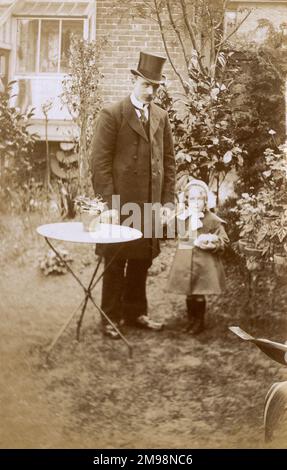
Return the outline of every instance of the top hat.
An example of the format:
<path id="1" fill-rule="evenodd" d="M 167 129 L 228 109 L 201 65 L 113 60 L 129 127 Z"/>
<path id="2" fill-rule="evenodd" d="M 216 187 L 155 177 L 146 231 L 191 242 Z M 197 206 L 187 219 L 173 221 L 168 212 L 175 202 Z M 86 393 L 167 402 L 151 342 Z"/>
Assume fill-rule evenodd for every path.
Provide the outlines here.
<path id="1" fill-rule="evenodd" d="M 165 78 L 162 74 L 162 70 L 166 59 L 163 57 L 157 56 L 142 52 L 140 52 L 139 64 L 137 70 L 131 68 L 131 72 L 135 75 L 141 76 L 143 78 L 153 84 L 159 84 L 164 83 L 164 78 Z"/>

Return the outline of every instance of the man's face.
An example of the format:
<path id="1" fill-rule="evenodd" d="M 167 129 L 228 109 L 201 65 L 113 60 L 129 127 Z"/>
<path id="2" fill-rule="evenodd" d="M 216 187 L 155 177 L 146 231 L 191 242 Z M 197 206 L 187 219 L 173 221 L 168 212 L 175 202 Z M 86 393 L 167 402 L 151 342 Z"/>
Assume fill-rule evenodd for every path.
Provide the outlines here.
<path id="1" fill-rule="evenodd" d="M 159 85 L 153 84 L 143 78 L 139 76 L 136 76 L 134 82 L 134 86 L 133 91 L 136 98 L 140 101 L 146 104 L 150 103 L 154 98 L 159 87 Z"/>

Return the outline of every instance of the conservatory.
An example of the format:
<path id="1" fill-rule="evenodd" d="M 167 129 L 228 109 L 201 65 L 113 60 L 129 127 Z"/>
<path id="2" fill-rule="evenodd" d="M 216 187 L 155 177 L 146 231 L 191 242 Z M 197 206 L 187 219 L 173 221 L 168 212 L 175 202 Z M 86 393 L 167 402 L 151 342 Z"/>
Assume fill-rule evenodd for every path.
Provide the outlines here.
<path id="1" fill-rule="evenodd" d="M 2 89 L 10 80 L 15 80 L 15 104 L 23 111 L 34 107 L 33 123 L 32 130 L 40 135 L 41 140 L 45 138 L 45 121 L 42 107 L 46 102 L 51 105 L 48 115 L 49 140 L 56 141 L 70 140 L 71 126 L 71 118 L 67 110 L 61 103 L 62 81 L 68 70 L 68 54 L 72 37 L 94 40 L 95 36 L 95 1 L 81 1 L 77 2 L 65 1 L 45 1 L 41 0 L 33 1 L 20 0 L 12 2 L 3 1 L 0 5 L 0 75 Z"/>

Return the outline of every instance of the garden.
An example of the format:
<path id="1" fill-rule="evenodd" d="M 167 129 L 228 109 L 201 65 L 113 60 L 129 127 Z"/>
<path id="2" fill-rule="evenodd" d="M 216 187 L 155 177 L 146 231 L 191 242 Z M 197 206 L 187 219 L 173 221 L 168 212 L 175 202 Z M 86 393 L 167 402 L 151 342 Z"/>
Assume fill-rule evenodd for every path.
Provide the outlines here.
<path id="1" fill-rule="evenodd" d="M 1 411 L 0 448 L 286 448 L 287 431 L 284 396 L 269 434 L 272 438 L 265 441 L 263 416 L 265 396 L 272 384 L 286 380 L 286 366 L 273 360 L 253 345 L 240 341 L 229 331 L 229 326 L 239 326 L 254 336 L 285 343 L 287 336 L 286 308 L 287 250 L 287 156 L 285 118 L 285 94 L 286 64 L 282 51 L 273 45 L 277 34 L 272 30 L 263 45 L 232 43 L 232 36 L 223 37 L 223 13 L 205 8 L 210 2 L 200 2 L 203 9 L 196 24 L 190 23 L 183 8 L 180 23 L 170 1 L 156 2 L 153 10 L 167 55 L 182 91 L 173 95 L 169 87 L 161 87 L 157 103 L 168 111 L 174 135 L 177 171 L 176 184 L 179 192 L 190 175 L 203 179 L 213 190 L 217 204 L 216 213 L 225 220 L 230 244 L 223 257 L 228 287 L 223 295 L 207 297 L 207 329 L 195 338 L 188 333 L 184 297 L 166 292 L 168 276 L 176 245 L 176 240 L 163 239 L 161 253 L 150 268 L 148 280 L 149 309 L 152 317 L 165 323 L 163 332 L 149 332 L 130 329 L 123 332 L 135 348 L 131 359 L 124 343 L 111 341 L 102 336 L 98 313 L 89 304 L 83 322 L 80 341 L 76 340 L 76 317 L 72 320 L 48 357 L 46 351 L 53 337 L 82 298 L 82 290 L 35 230 L 40 224 L 80 219 L 77 208 L 86 206 L 92 195 L 89 172 L 89 149 L 94 121 L 102 105 L 100 58 L 106 47 L 106 42 L 95 45 L 80 40 L 73 44 L 70 56 L 70 74 L 63 85 L 63 103 L 67 104 L 78 129 L 67 165 L 58 154 L 56 159 L 48 140 L 40 156 L 37 135 L 28 132 L 33 111 L 24 114 L 10 103 L 12 84 L 0 94 L 0 214 L 0 255 L 3 273 L 1 277 Z M 57 248 L 87 284 L 97 260 L 93 247 L 58 243 Z M 207 24 L 208 15 L 209 61 L 205 61 L 195 33 Z M 182 49 L 183 70 L 173 63 L 169 41 L 171 30 Z M 193 44 L 192 54 L 187 53 L 180 24 Z M 100 301 L 101 284 L 94 289 L 95 298 Z M 49 120 L 49 102 L 43 108 Z M 150 13 L 142 10 L 137 12 L 142 18 Z"/>

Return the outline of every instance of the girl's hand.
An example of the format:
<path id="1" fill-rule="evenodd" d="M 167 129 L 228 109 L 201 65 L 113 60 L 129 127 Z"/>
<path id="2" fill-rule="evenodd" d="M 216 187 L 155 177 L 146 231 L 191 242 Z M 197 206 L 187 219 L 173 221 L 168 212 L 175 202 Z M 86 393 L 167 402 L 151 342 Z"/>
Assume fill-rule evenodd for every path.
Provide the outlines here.
<path id="1" fill-rule="evenodd" d="M 198 236 L 194 243 L 194 245 L 198 247 L 203 250 L 212 250 L 216 248 L 216 243 L 218 240 L 218 236 L 210 233 L 211 234 L 202 234 Z"/>
<path id="2" fill-rule="evenodd" d="M 200 249 L 205 250 L 212 250 L 216 248 L 216 245 L 213 243 L 201 243 L 197 245 Z"/>

